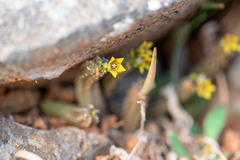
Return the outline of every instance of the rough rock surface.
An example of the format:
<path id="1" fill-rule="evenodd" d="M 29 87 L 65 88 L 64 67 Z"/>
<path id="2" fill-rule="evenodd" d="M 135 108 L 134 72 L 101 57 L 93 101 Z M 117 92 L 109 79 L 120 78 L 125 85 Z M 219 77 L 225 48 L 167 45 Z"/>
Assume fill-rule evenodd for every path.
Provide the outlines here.
<path id="1" fill-rule="evenodd" d="M 0 17 L 2 17 L 0 21 L 0 84 L 24 80 L 51 79 L 57 77 L 67 69 L 83 61 L 96 55 L 105 55 L 109 53 L 116 52 L 119 54 L 128 52 L 130 48 L 136 47 L 145 40 L 149 40 L 153 41 L 158 39 L 174 26 L 179 23 L 190 17 L 204 0 L 141 0 L 137 1 L 125 0 L 54 0 L 48 1 L 38 0 L 34 1 L 24 0 L 19 1 L 11 0 L 0 2 Z"/>
<path id="2" fill-rule="evenodd" d="M 74 127 L 70 127 L 63 129 L 59 131 L 50 131 L 38 130 L 12 122 L 4 118 L 0 117 L 0 160 L 8 160 L 13 159 L 14 155 L 19 150 L 26 150 L 34 153 L 38 155 L 44 159 L 53 160 L 62 159 L 66 160 L 70 159 L 74 159 L 89 160 L 94 159 L 95 156 L 100 155 L 108 154 L 111 142 L 103 135 L 99 135 L 95 133 L 86 133 L 85 131 L 78 129 Z"/>

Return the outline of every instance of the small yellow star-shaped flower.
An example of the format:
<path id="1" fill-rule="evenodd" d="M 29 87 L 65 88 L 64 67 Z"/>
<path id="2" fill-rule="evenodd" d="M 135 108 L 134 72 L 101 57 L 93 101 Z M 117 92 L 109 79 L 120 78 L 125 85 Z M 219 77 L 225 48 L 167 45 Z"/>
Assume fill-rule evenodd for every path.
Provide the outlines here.
<path id="1" fill-rule="evenodd" d="M 238 47 L 239 38 L 238 36 L 230 34 L 226 34 L 220 41 L 220 45 L 223 49 L 224 53 L 229 54 L 232 52 L 230 51 L 238 51 L 238 49 L 239 45 Z"/>
<path id="2" fill-rule="evenodd" d="M 110 61 L 108 63 L 108 70 L 113 76 L 114 77 L 116 78 L 117 75 L 122 72 L 126 71 L 125 68 L 120 64 L 123 62 L 124 58 L 116 58 L 116 60 L 113 56 Z"/>
<path id="3" fill-rule="evenodd" d="M 208 100 L 211 99 L 212 95 L 212 91 L 213 93 L 216 89 L 215 85 L 212 84 L 210 79 L 208 78 L 202 81 L 197 84 L 196 91 L 198 96 L 204 98 Z"/>

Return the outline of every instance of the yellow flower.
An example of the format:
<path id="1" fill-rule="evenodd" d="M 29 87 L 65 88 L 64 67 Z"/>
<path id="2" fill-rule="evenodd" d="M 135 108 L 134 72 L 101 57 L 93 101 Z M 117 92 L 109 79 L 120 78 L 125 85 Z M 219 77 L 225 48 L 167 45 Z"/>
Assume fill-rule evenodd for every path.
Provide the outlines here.
<path id="1" fill-rule="evenodd" d="M 148 42 L 144 41 L 139 47 L 140 51 L 142 48 L 143 50 L 148 49 L 149 49 L 153 46 L 153 42 Z"/>
<path id="2" fill-rule="evenodd" d="M 125 69 L 121 64 L 124 59 L 125 58 L 116 58 L 116 60 L 113 56 L 110 61 L 108 63 L 108 70 L 113 76 L 114 77 L 116 78 L 117 75 L 122 72 L 126 71 Z"/>
<path id="3" fill-rule="evenodd" d="M 148 42 L 144 41 L 137 50 L 137 54 L 138 52 L 137 57 L 138 57 L 137 60 L 139 64 L 138 66 L 139 68 L 140 73 L 143 73 L 144 71 L 144 67 L 147 71 L 149 69 L 151 61 L 152 57 L 151 59 L 153 53 L 151 49 L 149 49 L 153 46 L 153 42 Z"/>
<path id="4" fill-rule="evenodd" d="M 235 35 L 230 34 L 226 34 L 221 40 L 220 42 L 220 46 L 223 48 L 224 52 L 224 53 L 229 54 L 232 52 L 230 51 L 238 51 L 238 47 L 239 37 Z"/>
<path id="5" fill-rule="evenodd" d="M 100 111 L 96 109 L 92 110 L 91 113 L 93 115 L 95 115 Z"/>
<path id="6" fill-rule="evenodd" d="M 149 61 L 145 59 L 144 59 L 142 63 L 142 64 L 139 65 L 139 71 L 141 74 L 144 73 L 144 67 L 147 71 L 148 70 L 150 66 L 150 62 L 152 61 Z"/>
<path id="7" fill-rule="evenodd" d="M 216 89 L 215 85 L 212 84 L 210 79 L 208 78 L 204 80 L 203 81 L 198 83 L 196 89 L 197 95 L 200 97 L 204 98 L 208 100 L 211 99 L 212 95 L 212 91 L 213 93 Z"/>

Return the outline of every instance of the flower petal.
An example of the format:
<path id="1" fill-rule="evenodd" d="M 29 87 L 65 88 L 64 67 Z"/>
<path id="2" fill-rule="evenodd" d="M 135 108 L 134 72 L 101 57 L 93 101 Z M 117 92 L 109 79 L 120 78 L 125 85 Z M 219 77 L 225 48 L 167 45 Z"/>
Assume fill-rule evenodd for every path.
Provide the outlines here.
<path id="1" fill-rule="evenodd" d="M 231 48 L 229 46 L 225 46 L 224 48 L 223 46 L 223 49 L 226 54 L 230 54 L 231 52 Z"/>
<path id="2" fill-rule="evenodd" d="M 233 51 L 237 51 L 238 49 L 238 45 L 236 44 L 232 44 L 231 47 Z"/>
<path id="3" fill-rule="evenodd" d="M 118 73 L 116 72 L 118 71 L 114 71 L 110 70 L 110 72 L 113 76 L 115 79 Z"/>
<path id="4" fill-rule="evenodd" d="M 211 85 L 211 79 L 208 78 L 204 80 L 203 84 L 207 86 L 210 85 Z"/>
<path id="5" fill-rule="evenodd" d="M 150 66 L 150 63 L 145 63 L 145 66 L 144 66 L 146 70 L 149 70 Z"/>
<path id="6" fill-rule="evenodd" d="M 205 80 L 200 83 L 197 84 L 197 86 L 196 91 L 198 96 L 204 98 L 208 100 L 212 98 L 212 91 L 213 93 L 216 89 L 216 87 L 213 83 L 212 85 L 211 79 L 207 78 Z"/>
<path id="7" fill-rule="evenodd" d="M 149 50 L 145 53 L 148 55 L 152 56 L 153 53 L 152 50 Z"/>
<path id="8" fill-rule="evenodd" d="M 121 64 L 123 62 L 124 58 L 117 58 L 115 59 L 117 63 Z"/>
<path id="9" fill-rule="evenodd" d="M 144 69 L 143 65 L 139 65 L 139 71 L 141 74 L 144 73 Z"/>
<path id="10" fill-rule="evenodd" d="M 201 92 L 197 92 L 198 97 L 199 97 L 203 98 L 204 96 L 205 95 Z"/>
<path id="11" fill-rule="evenodd" d="M 150 49 L 153 45 L 153 42 L 149 42 L 146 44 L 146 48 Z"/>
<path id="12" fill-rule="evenodd" d="M 210 100 L 212 96 L 210 92 L 205 92 L 203 97 L 208 100 Z"/>
<path id="13" fill-rule="evenodd" d="M 108 63 L 108 71 L 112 70 L 111 69 L 111 64 L 115 59 L 113 56 L 110 61 Z"/>
<path id="14" fill-rule="evenodd" d="M 120 63 L 117 69 L 117 72 L 120 72 L 118 73 L 122 72 L 126 71 L 126 70 Z"/>
<path id="15" fill-rule="evenodd" d="M 239 37 L 235 35 L 231 35 L 233 36 L 231 38 L 234 43 L 238 43 L 239 39 Z"/>
<path id="16" fill-rule="evenodd" d="M 216 88 L 215 85 L 209 85 L 207 88 L 208 91 L 213 92 L 217 89 Z"/>
<path id="17" fill-rule="evenodd" d="M 239 47 L 238 43 L 239 41 L 239 37 L 235 35 L 231 34 L 229 34 L 229 33 L 225 35 L 220 41 L 220 46 L 223 48 L 224 52 L 224 53 L 229 54 L 232 52 L 230 51 L 238 51 L 238 47 Z"/>
<path id="18" fill-rule="evenodd" d="M 147 42 L 145 40 L 140 46 L 139 48 L 146 48 L 147 44 Z"/>
<path id="19" fill-rule="evenodd" d="M 113 62 L 115 59 L 113 56 L 109 62 L 108 61 L 109 64 Z"/>
<path id="20" fill-rule="evenodd" d="M 146 58 L 143 60 L 150 62 L 151 62 L 151 59 L 153 58 L 148 57 L 150 58 Z"/>

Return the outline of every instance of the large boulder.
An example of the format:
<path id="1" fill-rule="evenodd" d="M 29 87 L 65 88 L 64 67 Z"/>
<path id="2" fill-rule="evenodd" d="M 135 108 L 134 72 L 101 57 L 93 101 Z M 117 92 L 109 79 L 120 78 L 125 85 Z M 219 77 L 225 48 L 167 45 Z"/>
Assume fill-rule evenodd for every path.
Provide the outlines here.
<path id="1" fill-rule="evenodd" d="M 74 127 L 70 127 L 63 129 L 59 131 L 47 131 L 34 129 L 26 126 L 15 123 L 7 119 L 0 117 L 0 159 L 9 160 L 13 159 L 16 152 L 20 150 L 26 150 L 34 153 L 40 156 L 41 158 L 49 160 L 57 160 L 61 159 L 68 160 L 77 159 L 86 160 L 90 160 L 95 158 L 95 156 L 100 155 L 108 154 L 111 143 L 108 138 L 102 135 L 95 133 L 87 133 L 84 131 Z"/>
<path id="2" fill-rule="evenodd" d="M 149 41 L 153 41 L 158 39 L 177 24 L 190 17 L 205 0 L 142 0 L 136 1 L 114 0 L 83 0 L 59 0 L 43 1 L 39 0 L 35 1 L 21 0 L 22 1 L 9 0 L 0 2 L 0 76 L 0 84 L 24 80 L 51 79 L 57 77 L 69 68 L 83 61 L 96 55 L 105 55 L 112 52 L 125 53 L 131 48 L 136 47 L 145 40 Z"/>

